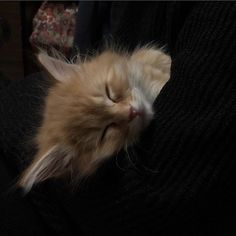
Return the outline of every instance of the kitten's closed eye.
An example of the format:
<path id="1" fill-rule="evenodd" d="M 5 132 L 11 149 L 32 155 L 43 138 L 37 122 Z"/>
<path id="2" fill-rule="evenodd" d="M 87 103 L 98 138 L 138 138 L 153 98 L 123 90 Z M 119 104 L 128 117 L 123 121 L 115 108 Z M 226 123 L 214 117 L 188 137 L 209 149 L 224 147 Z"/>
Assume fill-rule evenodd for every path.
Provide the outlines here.
<path id="1" fill-rule="evenodd" d="M 108 98 L 110 100 L 114 103 L 118 103 L 120 101 L 121 97 L 117 96 L 112 89 L 111 86 L 106 83 L 105 87 L 106 95 Z"/>
<path id="2" fill-rule="evenodd" d="M 116 125 L 113 121 L 113 123 L 108 124 L 104 129 L 102 132 L 102 134 L 100 140 L 102 142 L 103 142 L 106 135 L 109 129 L 113 128 L 117 126 L 117 123 Z"/>

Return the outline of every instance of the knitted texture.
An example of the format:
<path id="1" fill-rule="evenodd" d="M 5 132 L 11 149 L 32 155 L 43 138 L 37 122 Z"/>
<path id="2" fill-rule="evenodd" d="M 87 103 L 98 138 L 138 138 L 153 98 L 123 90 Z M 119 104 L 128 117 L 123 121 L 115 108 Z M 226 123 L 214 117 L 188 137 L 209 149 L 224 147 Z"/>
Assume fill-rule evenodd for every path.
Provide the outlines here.
<path id="1" fill-rule="evenodd" d="M 155 2 L 145 3 L 113 2 L 110 7 L 111 20 L 110 24 L 112 36 L 130 48 L 153 40 L 161 45 L 165 45 L 172 57 L 171 78 L 155 101 L 155 118 L 148 129 L 143 135 L 139 143 L 130 150 L 131 163 L 122 152 L 118 158 L 118 162 L 114 159 L 106 163 L 95 176 L 73 191 L 60 181 L 51 181 L 36 188 L 30 198 L 40 215 L 55 234 L 82 235 L 81 231 L 86 235 L 181 235 L 222 235 L 227 236 L 236 234 L 235 224 L 236 170 L 236 148 L 235 144 L 236 128 L 236 84 L 235 79 L 236 69 L 236 3 L 213 2 L 183 3 L 170 2 L 166 3 Z M 25 91 L 24 83 L 31 87 L 32 79 L 24 82 L 6 95 L 4 104 L 1 104 L 1 123 L 15 132 L 8 136 L 5 128 L 1 127 L 5 133 L 4 139 L 0 141 L 0 146 L 4 148 L 6 157 L 19 165 L 15 153 L 18 137 L 24 135 L 25 124 L 30 131 L 38 119 L 32 117 L 30 122 L 20 125 L 23 113 L 28 113 L 31 118 L 36 112 L 32 108 L 36 98 L 20 100 L 19 90 Z M 14 103 L 18 112 L 11 113 L 3 111 L 8 107 L 12 108 Z M 100 38 L 92 38 L 95 50 Z M 10 122 L 15 122 L 13 126 L 9 126 Z"/>

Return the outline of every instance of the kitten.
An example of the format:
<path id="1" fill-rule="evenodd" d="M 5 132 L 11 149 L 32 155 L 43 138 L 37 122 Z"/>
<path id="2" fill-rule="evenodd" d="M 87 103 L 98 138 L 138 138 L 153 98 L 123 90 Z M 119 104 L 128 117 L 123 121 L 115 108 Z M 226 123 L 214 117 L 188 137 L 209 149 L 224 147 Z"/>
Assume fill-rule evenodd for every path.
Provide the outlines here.
<path id="1" fill-rule="evenodd" d="M 162 88 L 168 80 L 170 76 L 170 68 L 171 60 L 169 56 L 159 49 L 152 47 L 142 47 L 129 54 L 115 52 L 111 50 L 107 50 L 91 59 L 80 63 L 69 63 L 61 58 L 53 58 L 41 51 L 37 56 L 40 63 L 46 70 L 57 82 L 50 88 L 49 93 L 46 99 L 43 121 L 36 137 L 36 143 L 39 151 L 31 164 L 24 172 L 18 184 L 28 192 L 34 184 L 53 177 L 59 177 L 69 173 L 80 179 L 92 175 L 97 169 L 102 162 L 123 148 L 126 148 L 137 140 L 141 131 L 149 124 L 153 117 L 152 104 Z"/>

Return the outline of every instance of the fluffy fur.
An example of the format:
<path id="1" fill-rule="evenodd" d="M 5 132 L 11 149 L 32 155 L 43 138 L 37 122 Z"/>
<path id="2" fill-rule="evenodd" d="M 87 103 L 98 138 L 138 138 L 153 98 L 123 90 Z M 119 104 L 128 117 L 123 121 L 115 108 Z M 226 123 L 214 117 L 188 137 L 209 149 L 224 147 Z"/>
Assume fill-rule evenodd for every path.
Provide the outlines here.
<path id="1" fill-rule="evenodd" d="M 57 55 L 56 58 L 51 57 L 44 52 L 38 53 L 38 60 L 47 71 L 57 82 L 52 86 L 46 99 L 46 104 L 42 124 L 38 131 L 36 139 L 36 143 L 38 147 L 38 152 L 32 163 L 24 172 L 19 182 L 19 184 L 28 192 L 34 184 L 45 180 L 49 178 L 62 176 L 69 173 L 79 179 L 89 176 L 94 173 L 102 162 L 123 148 L 126 148 L 137 140 L 141 131 L 148 125 L 153 117 L 152 104 L 162 88 L 168 80 L 170 76 L 170 67 L 171 61 L 169 56 L 165 54 L 162 50 L 151 47 L 145 47 L 135 50 L 132 54 L 124 53 L 120 53 L 109 50 L 104 51 L 103 53 L 83 62 L 70 63 Z"/>

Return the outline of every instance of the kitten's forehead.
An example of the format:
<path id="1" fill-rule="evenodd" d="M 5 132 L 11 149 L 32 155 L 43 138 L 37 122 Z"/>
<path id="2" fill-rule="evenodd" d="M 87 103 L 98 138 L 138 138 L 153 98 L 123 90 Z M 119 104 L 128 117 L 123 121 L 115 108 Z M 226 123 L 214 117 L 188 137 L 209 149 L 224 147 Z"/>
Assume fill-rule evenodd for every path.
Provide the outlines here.
<path id="1" fill-rule="evenodd" d="M 93 101 L 97 104 L 102 103 L 106 94 L 106 86 L 108 85 L 113 92 L 113 90 L 122 95 L 122 93 L 126 93 L 130 86 L 129 82 L 128 77 L 133 77 L 129 75 L 129 68 L 125 62 L 121 60 L 118 60 L 105 65 L 99 65 L 96 63 L 85 64 L 83 68 L 83 73 L 77 78 L 75 78 L 75 84 L 78 83 L 77 90 L 75 85 L 70 85 L 75 88 L 75 93 L 79 94 L 89 99 L 92 98 L 97 98 Z"/>
<path id="2" fill-rule="evenodd" d="M 108 86 L 112 94 L 115 94 L 124 100 L 124 104 L 129 102 L 131 94 L 130 83 L 129 83 L 130 71 L 135 70 L 135 68 L 128 65 L 129 61 L 117 55 L 112 54 L 106 57 L 102 55 L 99 60 L 95 60 L 84 64 L 81 68 L 80 74 L 72 80 L 68 81 L 68 87 L 64 83 L 62 86 L 66 87 L 65 94 L 69 94 L 71 98 L 70 101 L 65 101 L 64 104 L 67 108 L 68 114 L 76 125 L 87 128 L 95 128 L 99 127 L 100 129 L 115 119 L 124 119 L 127 115 L 127 105 L 124 111 L 122 104 L 120 109 L 113 109 L 113 102 L 109 97 L 106 90 L 106 86 Z"/>

